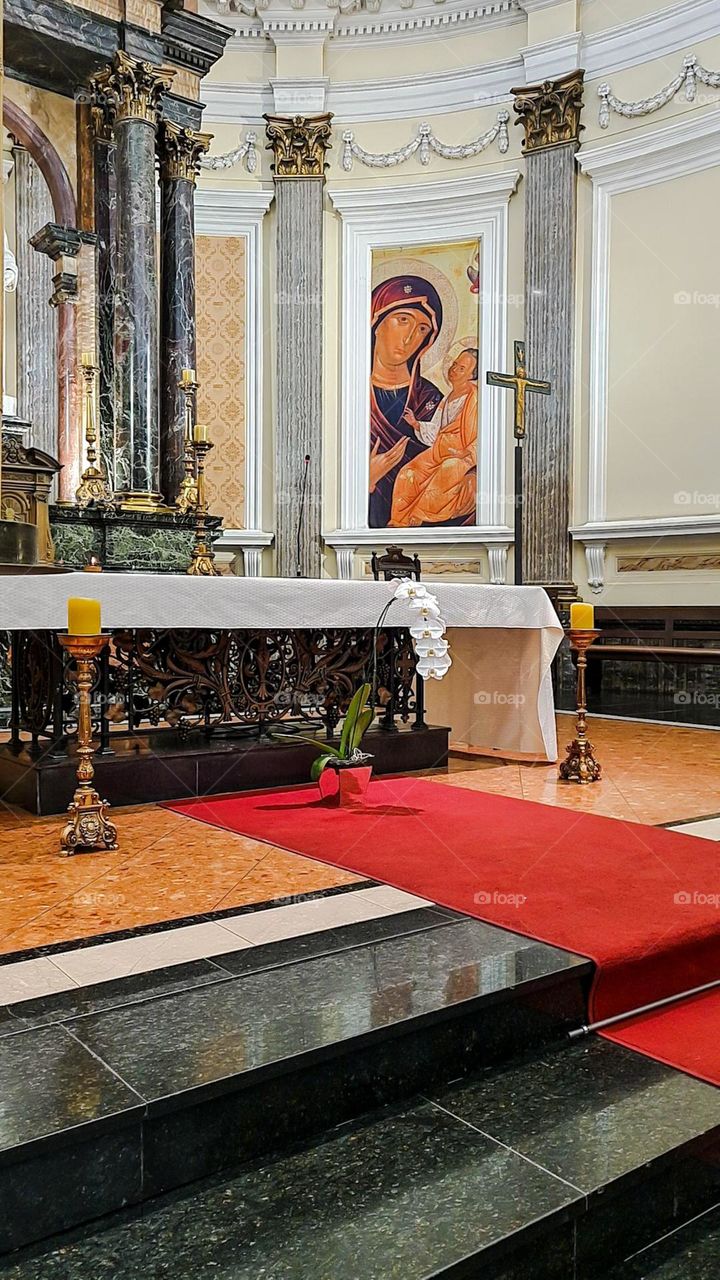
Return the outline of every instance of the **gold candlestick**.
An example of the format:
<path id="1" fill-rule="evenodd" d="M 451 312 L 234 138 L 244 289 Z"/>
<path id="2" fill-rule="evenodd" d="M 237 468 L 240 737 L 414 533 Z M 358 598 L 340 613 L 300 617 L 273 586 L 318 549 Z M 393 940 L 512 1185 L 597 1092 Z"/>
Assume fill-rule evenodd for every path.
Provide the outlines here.
<path id="1" fill-rule="evenodd" d="M 109 636 L 100 634 L 89 636 L 62 634 L 57 639 L 76 662 L 79 703 L 77 741 L 77 785 L 73 799 L 68 808 L 70 816 L 61 836 L 61 852 L 63 856 L 100 849 L 117 850 L 117 828 L 107 819 L 108 801 L 101 800 L 93 785 L 94 774 L 92 737 L 91 696 L 95 660 L 109 640 Z"/>
<path id="2" fill-rule="evenodd" d="M 565 760 L 559 765 L 559 776 L 562 780 L 573 781 L 584 784 L 600 780 L 602 767 L 595 758 L 592 744 L 587 739 L 586 674 L 587 662 L 587 650 L 600 634 L 600 630 L 581 630 L 569 629 L 568 635 L 572 649 L 577 652 L 576 725 L 576 737 L 567 747 Z"/>
<path id="3" fill-rule="evenodd" d="M 208 437 L 208 427 L 197 424 L 194 429 L 193 444 L 197 468 L 197 495 L 195 543 L 187 573 L 194 576 L 221 576 L 214 562 L 214 552 L 208 544 L 207 518 L 208 510 L 205 485 L 205 457 L 213 446 Z"/>
<path id="4" fill-rule="evenodd" d="M 97 371 L 91 354 L 84 352 L 80 360 L 84 382 L 82 407 L 83 433 L 87 449 L 87 467 L 83 472 L 75 497 L 77 505 L 83 508 L 91 505 L 101 508 L 112 508 L 114 504 L 114 496 L 103 469 L 97 465 L 97 456 L 96 447 L 97 435 L 95 419 L 95 379 Z"/>
<path id="5" fill-rule="evenodd" d="M 196 511 L 198 503 L 198 491 L 196 475 L 196 459 L 193 436 L 193 432 L 198 384 L 195 378 L 195 370 L 184 368 L 181 375 L 180 388 L 185 400 L 184 419 L 184 475 L 175 504 L 177 510 L 184 514 Z"/>

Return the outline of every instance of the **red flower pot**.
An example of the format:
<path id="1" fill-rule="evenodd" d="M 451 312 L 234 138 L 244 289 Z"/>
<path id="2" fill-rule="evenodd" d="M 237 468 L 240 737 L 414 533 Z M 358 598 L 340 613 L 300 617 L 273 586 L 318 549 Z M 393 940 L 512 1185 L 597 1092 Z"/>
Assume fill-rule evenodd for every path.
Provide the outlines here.
<path id="1" fill-rule="evenodd" d="M 325 767 L 318 781 L 318 786 L 322 798 L 328 805 L 338 807 L 351 807 L 362 803 L 366 794 L 372 773 L 372 765 L 360 765 L 341 768 Z"/>

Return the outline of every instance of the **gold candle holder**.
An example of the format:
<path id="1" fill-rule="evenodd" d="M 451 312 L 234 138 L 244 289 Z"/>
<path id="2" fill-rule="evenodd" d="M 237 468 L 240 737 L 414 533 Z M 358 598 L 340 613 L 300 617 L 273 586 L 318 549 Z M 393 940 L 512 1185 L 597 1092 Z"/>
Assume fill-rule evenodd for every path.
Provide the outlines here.
<path id="1" fill-rule="evenodd" d="M 191 369 L 182 369 L 180 388 L 185 400 L 184 419 L 184 475 L 175 504 L 176 509 L 184 515 L 196 511 L 198 503 L 197 466 L 193 435 L 193 431 L 198 383 L 195 377 L 195 371 Z"/>
<path id="2" fill-rule="evenodd" d="M 213 446 L 208 437 L 208 427 L 197 424 L 194 428 L 193 443 L 197 469 L 197 494 L 195 543 L 187 573 L 194 576 L 221 576 L 214 562 L 214 552 L 208 544 L 207 518 L 208 512 L 205 484 L 205 458 Z"/>
<path id="3" fill-rule="evenodd" d="M 569 629 L 568 634 L 571 647 L 577 654 L 576 719 L 576 738 L 567 746 L 565 759 L 559 766 L 559 779 L 585 784 L 600 780 L 603 766 L 595 759 L 593 746 L 587 738 L 586 676 L 587 662 L 587 650 L 600 634 L 600 630 L 581 630 Z"/>
<path id="4" fill-rule="evenodd" d="M 91 636 L 60 634 L 58 641 L 76 662 L 79 703 L 77 741 L 77 785 L 73 799 L 68 808 L 70 816 L 61 835 L 61 852 L 63 856 L 102 849 L 117 850 L 117 829 L 107 816 L 108 802 L 101 799 L 93 784 L 94 775 L 92 735 L 91 698 L 95 660 L 109 641 L 109 637 L 102 634 Z"/>
<path id="5" fill-rule="evenodd" d="M 86 444 L 87 465 L 83 473 L 75 496 L 76 504 L 82 508 L 93 506 L 106 509 L 114 507 L 114 496 L 110 485 L 101 466 L 97 466 L 97 435 L 95 417 L 95 380 L 97 371 L 90 353 L 82 353 L 81 366 L 84 383 L 82 407 L 83 433 Z"/>

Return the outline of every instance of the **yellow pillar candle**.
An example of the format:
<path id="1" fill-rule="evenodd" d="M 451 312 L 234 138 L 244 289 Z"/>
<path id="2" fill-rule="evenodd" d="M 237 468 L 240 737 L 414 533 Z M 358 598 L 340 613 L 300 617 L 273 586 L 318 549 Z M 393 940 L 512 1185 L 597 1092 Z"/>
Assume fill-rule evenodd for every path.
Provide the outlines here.
<path id="1" fill-rule="evenodd" d="M 193 431 L 193 438 L 196 443 L 205 443 L 209 441 L 209 428 L 207 425 L 199 424 L 195 424 Z"/>
<path id="2" fill-rule="evenodd" d="M 194 383 L 195 379 L 195 370 L 190 368 L 182 369 L 181 380 L 182 385 L 188 385 Z"/>
<path id="3" fill-rule="evenodd" d="M 101 633 L 101 609 L 100 602 L 94 599 L 74 598 L 68 598 L 68 634 L 78 636 L 94 636 Z"/>
<path id="4" fill-rule="evenodd" d="M 570 626 L 571 630 L 594 630 L 594 606 L 590 604 L 580 603 L 573 603 L 570 609 Z"/>

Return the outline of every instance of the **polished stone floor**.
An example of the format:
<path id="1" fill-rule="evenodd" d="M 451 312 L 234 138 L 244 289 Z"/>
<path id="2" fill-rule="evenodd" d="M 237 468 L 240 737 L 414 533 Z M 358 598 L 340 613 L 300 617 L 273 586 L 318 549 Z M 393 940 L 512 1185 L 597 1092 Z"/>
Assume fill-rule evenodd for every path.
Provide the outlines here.
<path id="1" fill-rule="evenodd" d="M 604 1041 L 596 1041 L 573 1049 L 550 1050 L 533 1062 L 519 1061 L 356 1120 L 273 1161 L 254 1165 L 230 1177 L 217 1177 L 101 1227 L 89 1226 L 74 1238 L 0 1267 L 7 1280 L 142 1279 L 150 1275 L 171 1280 L 384 1280 L 423 1280 L 440 1275 L 505 1276 L 492 1265 L 500 1248 L 517 1249 L 522 1233 L 529 1234 L 530 1252 L 514 1277 L 573 1277 L 578 1260 L 601 1259 L 610 1238 L 620 1253 L 652 1230 L 653 1214 L 692 1203 L 686 1159 L 668 1176 L 671 1160 L 720 1123 L 720 1092 Z M 710 1280 L 711 1245 L 702 1241 L 702 1270 L 621 1270 L 617 1280 Z M 637 1181 L 650 1174 L 647 1188 Z"/>
<path id="2" fill-rule="evenodd" d="M 35 819 L 7 807 L 0 809 L 0 870 L 4 890 L 0 902 L 0 1005 L 226 951 L 424 905 L 418 900 L 267 844 L 206 826 L 156 806 L 117 811 L 122 843 L 118 852 L 65 859 L 58 856 L 59 819 Z M 606 773 L 602 782 L 586 789 L 558 782 L 556 766 L 524 764 L 474 755 L 454 755 L 448 772 L 434 771 L 431 776 L 438 784 L 468 787 L 638 822 L 678 825 L 699 836 L 720 837 L 720 820 L 706 816 L 720 813 L 720 735 L 712 731 L 614 721 L 596 721 L 591 732 Z M 558 716 L 560 744 L 570 737 L 572 719 Z"/>

